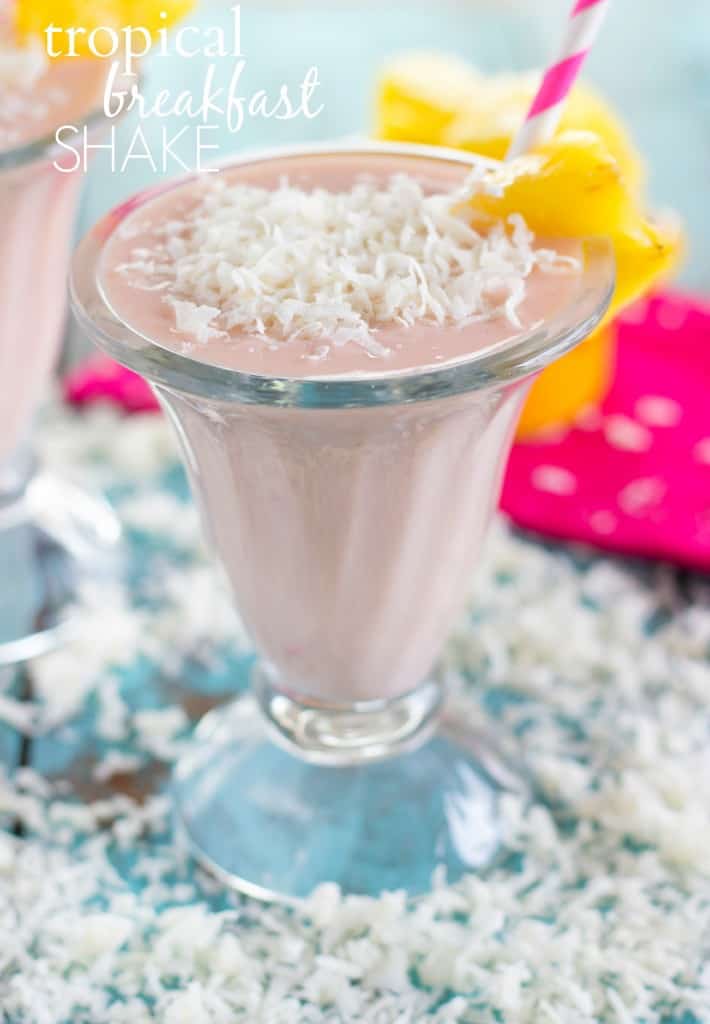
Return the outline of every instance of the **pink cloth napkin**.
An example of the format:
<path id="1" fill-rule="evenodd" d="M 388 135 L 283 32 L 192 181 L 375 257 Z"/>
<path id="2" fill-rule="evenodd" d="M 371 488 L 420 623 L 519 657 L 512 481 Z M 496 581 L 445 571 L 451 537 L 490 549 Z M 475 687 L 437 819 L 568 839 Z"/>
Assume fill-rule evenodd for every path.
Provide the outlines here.
<path id="1" fill-rule="evenodd" d="M 101 402 L 111 403 L 128 412 L 159 411 L 159 405 L 149 385 L 141 377 L 101 353 L 91 357 L 66 376 L 64 383 L 64 397 L 69 403 L 80 406 Z"/>
<path id="2" fill-rule="evenodd" d="M 583 416 L 575 427 L 558 436 L 514 445 L 503 490 L 502 507 L 516 523 L 526 528 L 558 538 L 584 542 L 614 551 L 672 560 L 693 567 L 710 568 L 710 305 L 669 291 L 632 308 L 619 322 L 616 371 L 613 386 L 601 409 Z"/>
<path id="3" fill-rule="evenodd" d="M 614 551 L 671 560 L 710 570 L 710 304 L 668 291 L 634 307 L 619 321 L 617 363 L 614 384 L 602 408 L 583 415 L 574 428 L 514 445 L 503 489 L 502 508 L 520 526 L 553 537 L 581 542 Z M 67 378 L 65 389 L 67 399 L 77 405 L 106 399 L 131 412 L 158 409 L 153 393 L 141 379 L 103 356 L 94 357 Z"/>

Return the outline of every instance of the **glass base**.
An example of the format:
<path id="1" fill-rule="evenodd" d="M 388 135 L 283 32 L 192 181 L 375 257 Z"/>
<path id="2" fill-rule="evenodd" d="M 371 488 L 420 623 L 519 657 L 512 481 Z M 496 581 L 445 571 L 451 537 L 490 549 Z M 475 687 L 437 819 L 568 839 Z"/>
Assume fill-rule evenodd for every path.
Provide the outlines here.
<path id="1" fill-rule="evenodd" d="M 324 882 L 337 883 L 343 892 L 376 896 L 385 891 L 403 890 L 412 897 L 430 890 L 435 871 L 452 883 L 467 872 L 479 871 L 491 863 L 500 845 L 498 805 L 502 791 L 519 787 L 517 778 L 466 723 L 469 719 L 460 701 L 437 708 L 435 726 L 416 749 L 397 747 L 396 755 L 346 764 L 293 755 L 293 734 L 286 739 L 265 714 L 262 701 L 250 695 L 209 713 L 199 724 L 193 744 L 175 768 L 173 787 L 178 835 L 195 859 L 226 885 L 258 899 L 298 902 Z"/>
<path id="2" fill-rule="evenodd" d="M 102 498 L 88 494 L 76 486 L 47 474 L 38 473 L 14 499 L 0 503 L 0 570 L 3 582 L 0 588 L 0 666 L 11 665 L 39 656 L 67 639 L 82 623 L 81 597 L 85 596 L 89 585 L 116 575 L 119 569 L 120 524 L 110 505 Z"/>

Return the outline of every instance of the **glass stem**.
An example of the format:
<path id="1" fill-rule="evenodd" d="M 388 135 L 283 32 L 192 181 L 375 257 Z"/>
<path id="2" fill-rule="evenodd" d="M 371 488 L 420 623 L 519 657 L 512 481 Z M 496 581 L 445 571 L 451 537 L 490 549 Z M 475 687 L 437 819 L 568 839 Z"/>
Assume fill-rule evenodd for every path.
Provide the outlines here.
<path id="1" fill-rule="evenodd" d="M 291 693 L 279 686 L 277 676 L 267 664 L 259 662 L 255 668 L 252 683 L 253 691 L 274 739 L 291 753 L 309 763 L 348 766 L 382 760 L 407 752 L 423 744 L 435 730 L 445 695 L 445 687 L 442 679 L 430 678 L 416 689 L 396 698 L 368 702 L 332 703 Z"/>
<path id="2" fill-rule="evenodd" d="M 35 471 L 36 465 L 36 458 L 29 443 L 21 443 L 11 455 L 0 462 L 0 510 L 9 508 L 22 498 Z"/>

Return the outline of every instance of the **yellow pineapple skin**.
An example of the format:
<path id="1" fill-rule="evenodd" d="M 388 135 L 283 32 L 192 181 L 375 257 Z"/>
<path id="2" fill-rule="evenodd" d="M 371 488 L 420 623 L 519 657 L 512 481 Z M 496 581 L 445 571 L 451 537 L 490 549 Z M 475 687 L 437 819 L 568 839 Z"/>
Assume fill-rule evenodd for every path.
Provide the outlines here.
<path id="1" fill-rule="evenodd" d="M 538 75 L 495 76 L 484 90 L 480 105 L 477 99 L 472 101 L 471 108 L 461 112 L 446 125 L 441 137 L 441 144 L 470 151 L 501 160 L 505 157 L 513 135 L 524 119 L 539 82 Z M 571 92 L 557 130 L 557 135 L 573 130 L 590 131 L 600 138 L 617 162 L 627 187 L 634 194 L 640 194 L 645 175 L 643 164 L 620 121 L 605 102 L 589 87 L 577 84 Z"/>
<path id="2" fill-rule="evenodd" d="M 482 86 L 483 78 L 470 66 L 457 58 L 434 52 L 429 53 L 405 54 L 390 61 L 377 83 L 375 103 L 375 133 L 378 138 L 388 141 L 400 141 L 441 146 L 444 132 L 465 107 L 468 97 L 475 94 Z"/>
<path id="3" fill-rule="evenodd" d="M 671 274 L 683 254 L 683 236 L 678 222 L 670 216 L 653 221 L 645 217 L 627 187 L 622 170 L 602 139 L 590 132 L 570 131 L 561 134 L 531 154 L 491 171 L 489 180 L 499 194 L 478 194 L 470 201 L 475 217 L 500 219 L 520 212 L 534 232 L 559 237 L 608 236 L 613 244 L 616 266 L 616 283 L 612 302 L 599 331 L 560 360 L 546 368 L 533 385 L 518 428 L 518 438 L 527 438 L 552 426 L 568 425 L 583 407 L 600 402 L 610 384 L 613 362 L 613 341 L 608 324 L 619 311 L 649 290 L 658 280 Z"/>
<path id="4" fill-rule="evenodd" d="M 523 120 L 539 83 L 539 73 L 527 73 L 485 76 L 459 59 L 445 54 L 412 52 L 395 57 L 387 64 L 378 80 L 375 98 L 375 132 L 378 138 L 395 141 L 406 141 L 460 148 L 498 159 L 504 158 L 513 135 Z M 600 136 L 618 162 L 628 186 L 636 195 L 640 192 L 644 178 L 643 163 L 624 126 L 602 97 L 587 84 L 577 84 L 571 92 L 559 126 L 559 133 L 571 129 L 589 130 Z"/>
<path id="5" fill-rule="evenodd" d="M 682 262 L 686 251 L 686 241 L 681 223 L 674 214 L 668 212 L 650 219 L 640 218 L 626 229 L 620 230 L 612 236 L 617 266 L 615 292 L 607 315 L 609 319 L 649 291 L 652 286 L 672 276 Z"/>
<path id="6" fill-rule="evenodd" d="M 531 154 L 491 170 L 486 183 L 496 194 L 479 193 L 469 201 L 476 217 L 503 219 L 513 213 L 521 213 L 533 232 L 553 237 L 609 236 L 614 247 L 617 281 L 607 320 L 644 293 L 661 278 L 668 276 L 677 265 L 683 253 L 683 236 L 678 222 L 669 216 L 652 220 L 645 217 L 627 187 L 621 168 L 602 140 L 591 132 L 569 131 L 557 136 Z"/>
<path id="7" fill-rule="evenodd" d="M 513 213 L 521 213 L 533 232 L 558 237 L 585 237 L 611 234 L 633 218 L 633 204 L 618 163 L 600 138 L 589 131 L 574 130 L 562 133 L 530 154 L 491 170 L 487 175 L 485 183 L 491 194 L 482 191 L 471 199 L 471 208 L 494 219 L 503 219 Z"/>
<path id="8" fill-rule="evenodd" d="M 518 439 L 523 440 L 533 438 L 546 430 L 571 425 L 583 409 L 596 405 L 606 393 L 613 377 L 615 344 L 615 330 L 612 324 L 598 329 L 575 348 L 549 366 L 534 381 L 519 422 L 517 432 Z"/>

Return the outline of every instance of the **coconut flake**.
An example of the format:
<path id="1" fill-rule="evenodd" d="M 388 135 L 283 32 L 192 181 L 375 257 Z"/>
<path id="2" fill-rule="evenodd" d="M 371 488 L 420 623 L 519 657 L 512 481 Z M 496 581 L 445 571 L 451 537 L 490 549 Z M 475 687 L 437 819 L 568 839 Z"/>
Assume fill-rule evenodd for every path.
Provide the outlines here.
<path id="1" fill-rule="evenodd" d="M 136 288 L 166 291 L 163 301 L 173 310 L 175 330 L 191 341 L 206 344 L 214 337 L 236 333 L 257 335 L 276 343 L 299 337 L 314 342 L 314 358 L 323 359 L 331 348 L 355 343 L 373 358 L 385 357 L 389 350 L 377 339 L 378 326 L 397 323 L 408 327 L 419 321 L 465 325 L 504 316 L 513 327 L 520 328 L 519 308 L 525 297 L 527 279 L 534 269 L 578 270 L 578 262 L 568 257 L 557 261 L 550 249 L 535 250 L 534 237 L 519 214 L 479 232 L 470 224 L 470 211 L 456 194 L 426 194 L 420 182 L 400 173 L 383 184 L 363 177 L 348 192 L 304 191 L 284 180 L 272 190 L 210 178 L 184 221 L 173 221 L 154 227 L 155 247 L 138 247 L 116 269 Z"/>
<path id="2" fill-rule="evenodd" d="M 211 326 L 221 312 L 219 308 L 205 305 L 197 305 L 188 301 L 181 301 L 169 296 L 165 299 L 173 308 L 175 312 L 175 324 L 178 331 L 192 337 L 197 342 L 204 343 L 215 337 L 219 336 L 221 332 Z M 163 282 L 155 287 L 163 287 Z"/>
<path id="3" fill-rule="evenodd" d="M 443 879 L 411 905 L 398 893 L 374 899 L 343 897 L 335 884 L 322 885 L 303 908 L 291 910 L 234 900 L 185 869 L 169 831 L 170 799 L 159 795 L 142 804 L 125 796 L 80 804 L 57 782 L 24 768 L 0 779 L 0 812 L 24 827 L 26 839 L 0 834 L 0 1006 L 9 1021 L 123 1024 L 206 1019 L 212 1024 L 339 1024 L 346 1020 L 372 1024 L 494 1024 L 502 1020 L 524 1024 L 707 1020 L 710 1005 L 709 720 L 710 587 L 699 577 L 685 579 L 682 589 L 671 571 L 543 548 L 497 524 L 490 538 L 476 593 L 475 625 L 465 622 L 450 649 L 450 663 L 470 681 L 470 723 L 487 730 L 529 768 L 538 794 L 536 801 L 505 793 L 500 803 L 503 846 L 512 854 L 451 887 Z M 81 465 L 92 482 L 106 469 L 120 417 L 104 422 L 105 459 L 95 459 L 97 439 L 82 417 L 62 412 L 40 441 L 54 451 L 57 470 Z M 213 611 L 194 625 L 188 599 L 166 621 L 155 611 L 164 658 L 178 635 L 202 636 Z M 131 711 L 131 735 L 174 736 L 182 716 Z M 65 662 L 46 661 L 45 684 L 61 690 L 73 661 L 79 671 L 89 649 L 68 647 Z M 215 587 L 207 568 L 198 598 L 181 563 L 174 578 L 198 607 Z M 498 683 L 518 697 L 492 719 L 486 697 Z M 136 444 L 152 442 L 154 425 L 146 417 L 131 436 Z M 154 530 L 177 513 L 167 502 L 149 517 Z M 114 844 L 125 847 L 128 879 L 115 872 Z M 57 462 L 56 434 L 65 437 L 64 462 Z M 115 666 L 115 649 L 108 644 L 103 671 Z"/>

